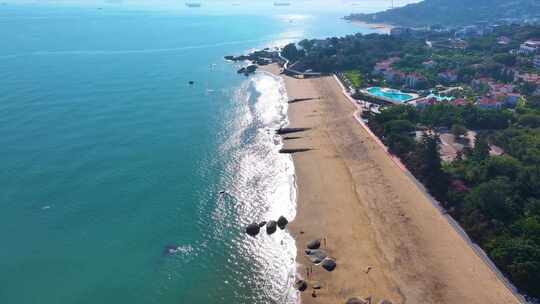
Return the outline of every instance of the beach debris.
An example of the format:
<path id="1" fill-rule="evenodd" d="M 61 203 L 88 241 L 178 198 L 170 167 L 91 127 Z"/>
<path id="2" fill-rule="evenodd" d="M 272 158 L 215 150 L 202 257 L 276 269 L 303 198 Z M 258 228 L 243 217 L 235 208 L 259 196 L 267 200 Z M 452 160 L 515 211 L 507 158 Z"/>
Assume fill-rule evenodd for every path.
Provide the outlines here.
<path id="1" fill-rule="evenodd" d="M 351 297 L 353 298 L 349 298 L 345 303 L 346 304 L 367 304 L 367 302 L 357 297 Z"/>
<path id="2" fill-rule="evenodd" d="M 284 216 L 280 216 L 277 221 L 277 224 L 279 228 L 283 230 L 287 226 L 288 222 L 288 221 Z"/>
<path id="3" fill-rule="evenodd" d="M 326 257 L 328 258 L 323 260 L 321 266 L 326 270 L 330 272 L 334 270 L 335 269 L 337 265 L 335 259 Z"/>
<path id="4" fill-rule="evenodd" d="M 312 295 L 313 298 L 316 298 L 317 296 L 316 290 L 313 290 L 311 295 Z"/>
<path id="5" fill-rule="evenodd" d="M 320 282 L 319 281 L 315 281 L 317 282 L 314 282 L 313 287 L 313 289 L 317 289 L 317 290 L 322 288 L 322 286 Z"/>
<path id="6" fill-rule="evenodd" d="M 372 268 L 372 266 L 368 266 L 365 271 L 366 274 L 368 274 Z"/>
<path id="7" fill-rule="evenodd" d="M 272 234 L 277 231 L 277 225 L 276 221 L 271 220 L 266 223 L 266 230 L 267 234 L 271 235 Z"/>
<path id="8" fill-rule="evenodd" d="M 307 249 L 305 252 L 308 258 L 312 263 L 317 264 L 321 263 L 322 262 L 327 258 L 327 254 L 324 250 L 316 249 L 315 250 Z"/>
<path id="9" fill-rule="evenodd" d="M 266 221 L 261 221 L 263 222 L 259 223 L 259 227 L 261 228 L 265 226 L 267 223 Z"/>
<path id="10" fill-rule="evenodd" d="M 321 244 L 321 240 L 320 239 L 317 239 L 313 240 L 309 242 L 308 242 L 306 247 L 309 249 L 319 249 Z"/>
<path id="11" fill-rule="evenodd" d="M 251 236 L 254 237 L 258 234 L 259 234 L 260 230 L 259 224 L 255 223 L 251 223 L 253 224 L 249 224 L 246 228 L 246 233 Z"/>
<path id="12" fill-rule="evenodd" d="M 306 281 L 302 280 L 297 280 L 294 285 L 294 287 L 298 290 L 302 292 L 305 291 L 308 287 L 308 285 Z"/>
<path id="13" fill-rule="evenodd" d="M 381 300 L 377 303 L 380 304 L 392 304 L 392 302 L 388 300 L 384 299 Z"/>

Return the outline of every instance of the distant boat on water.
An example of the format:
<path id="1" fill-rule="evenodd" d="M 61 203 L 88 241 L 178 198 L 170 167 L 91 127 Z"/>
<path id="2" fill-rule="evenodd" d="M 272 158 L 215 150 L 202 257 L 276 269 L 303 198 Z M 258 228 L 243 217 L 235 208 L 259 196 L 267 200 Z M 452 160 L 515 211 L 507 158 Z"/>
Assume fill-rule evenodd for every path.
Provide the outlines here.
<path id="1" fill-rule="evenodd" d="M 197 2 L 186 2 L 185 5 L 190 8 L 199 8 L 203 5 L 201 3 Z"/>
<path id="2" fill-rule="evenodd" d="M 292 4 L 289 2 L 274 2 L 274 6 L 289 6 Z"/>

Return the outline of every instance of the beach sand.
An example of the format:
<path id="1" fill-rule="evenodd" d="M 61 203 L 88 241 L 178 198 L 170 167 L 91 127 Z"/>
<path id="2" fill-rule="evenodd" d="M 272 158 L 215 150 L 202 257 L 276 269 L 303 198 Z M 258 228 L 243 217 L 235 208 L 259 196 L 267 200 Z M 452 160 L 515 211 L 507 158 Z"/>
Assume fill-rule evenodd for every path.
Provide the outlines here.
<path id="1" fill-rule="evenodd" d="M 311 287 L 302 294 L 302 303 L 344 303 L 350 297 L 372 297 L 373 303 L 386 299 L 399 303 L 520 303 L 512 293 L 452 227 L 419 186 L 389 156 L 386 152 L 354 118 L 355 107 L 342 93 L 341 88 L 332 76 L 305 80 L 283 76 L 289 98 L 321 98 L 289 104 L 289 127 L 310 128 L 309 130 L 284 136 L 284 148 L 308 148 L 313 150 L 293 154 L 298 188 L 298 203 L 297 216 L 289 228 L 297 242 L 299 268 L 297 273 L 311 283 L 319 281 L 323 287 L 313 299 Z M 307 277 L 306 270 L 311 265 L 304 255 L 305 244 L 311 239 L 327 237 L 326 251 L 337 260 L 337 268 L 331 273 L 314 264 L 312 276 Z M 276 65 L 263 68 L 275 74 L 279 71 Z"/>

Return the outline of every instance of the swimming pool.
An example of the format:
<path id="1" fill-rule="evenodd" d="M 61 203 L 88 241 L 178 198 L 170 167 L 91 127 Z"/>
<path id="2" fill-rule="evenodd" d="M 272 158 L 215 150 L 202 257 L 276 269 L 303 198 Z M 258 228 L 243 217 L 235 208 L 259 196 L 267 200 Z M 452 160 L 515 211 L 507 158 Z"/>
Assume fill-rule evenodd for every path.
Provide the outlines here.
<path id="1" fill-rule="evenodd" d="M 366 93 L 375 97 L 379 98 L 393 102 L 402 103 L 418 97 L 418 95 L 414 94 L 405 93 L 399 90 L 387 88 L 376 87 L 372 87 L 365 90 Z"/>

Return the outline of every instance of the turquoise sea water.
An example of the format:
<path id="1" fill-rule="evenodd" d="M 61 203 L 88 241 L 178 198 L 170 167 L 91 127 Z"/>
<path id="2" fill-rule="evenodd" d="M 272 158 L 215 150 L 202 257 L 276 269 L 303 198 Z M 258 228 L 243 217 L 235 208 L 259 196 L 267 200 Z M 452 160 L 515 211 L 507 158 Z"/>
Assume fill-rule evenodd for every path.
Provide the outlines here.
<path id="1" fill-rule="evenodd" d="M 243 227 L 250 222 L 295 215 L 294 171 L 291 159 L 278 153 L 280 142 L 271 131 L 286 123 L 286 94 L 280 79 L 260 73 L 248 79 L 235 73 L 238 66 L 224 61 L 223 55 L 240 54 L 252 48 L 277 45 L 307 37 L 323 37 L 369 30 L 339 21 L 339 14 L 274 12 L 256 15 L 206 14 L 176 10 L 150 10 L 115 7 L 99 10 L 93 6 L 40 5 L 5 5 L 0 7 L 0 183 L 0 304 L 55 303 L 289 303 L 296 298 L 289 285 L 295 270 L 295 243 L 286 231 L 253 239 L 243 235 Z"/>

